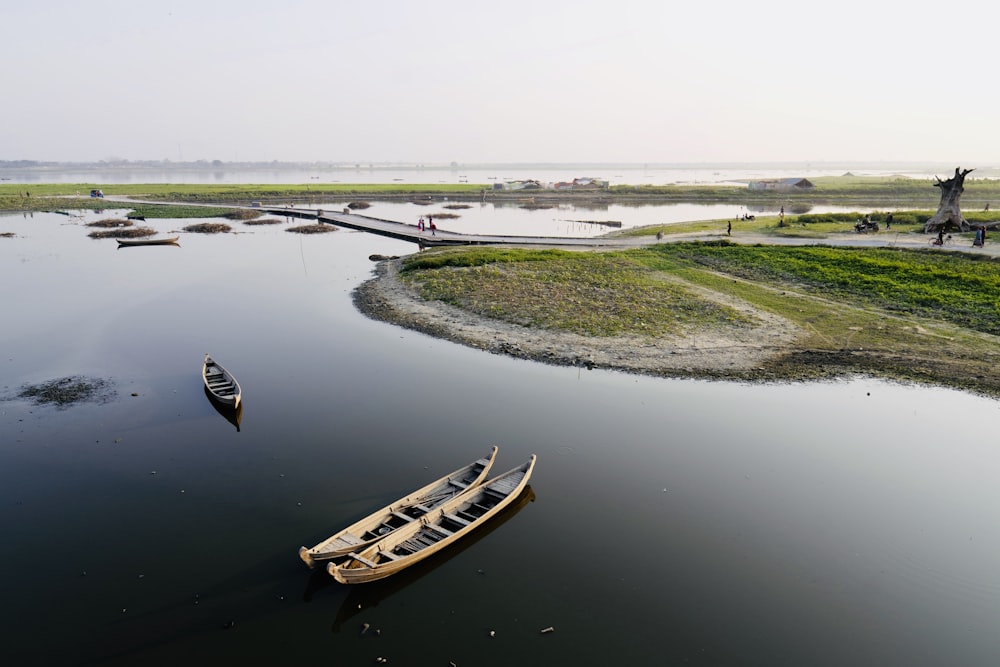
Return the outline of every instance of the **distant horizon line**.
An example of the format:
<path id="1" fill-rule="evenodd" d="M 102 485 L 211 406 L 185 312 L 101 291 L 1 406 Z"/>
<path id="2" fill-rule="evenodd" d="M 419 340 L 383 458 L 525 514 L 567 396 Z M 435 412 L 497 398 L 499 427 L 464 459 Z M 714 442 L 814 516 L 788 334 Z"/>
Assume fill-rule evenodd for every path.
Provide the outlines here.
<path id="1" fill-rule="evenodd" d="M 241 167 L 341 169 L 362 170 L 391 169 L 422 170 L 474 170 L 521 167 L 540 168 L 566 168 L 570 167 L 646 169 L 679 168 L 781 167 L 876 167 L 883 169 L 898 167 L 929 169 L 952 168 L 952 163 L 929 161 L 899 160 L 797 160 L 670 162 L 549 162 L 454 162 L 374 161 L 237 161 L 207 160 L 177 161 L 168 159 L 156 160 L 133 160 L 124 158 L 92 161 L 54 160 L 0 160 L 0 169 L 63 168 L 141 168 L 146 167 L 211 169 Z M 993 168 L 989 165 L 980 168 Z"/>

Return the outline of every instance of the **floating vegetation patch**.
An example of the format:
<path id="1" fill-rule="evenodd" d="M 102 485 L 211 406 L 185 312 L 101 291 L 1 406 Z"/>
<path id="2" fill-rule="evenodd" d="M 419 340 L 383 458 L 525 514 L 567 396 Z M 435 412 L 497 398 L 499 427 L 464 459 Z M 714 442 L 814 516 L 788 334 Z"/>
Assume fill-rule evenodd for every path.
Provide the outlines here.
<path id="1" fill-rule="evenodd" d="M 449 209 L 455 210 L 468 209 L 473 207 L 468 204 L 449 204 L 444 206 L 444 208 Z"/>
<path id="2" fill-rule="evenodd" d="M 15 234 L 11 232 L 2 232 L 4 233 L 0 233 L 0 237 L 5 238 L 14 238 Z"/>
<path id="3" fill-rule="evenodd" d="M 142 238 L 151 236 L 156 234 L 156 230 L 146 227 L 133 227 L 125 229 L 118 229 L 107 231 L 97 231 L 91 232 L 88 236 L 95 239 L 114 238 Z"/>
<path id="4" fill-rule="evenodd" d="M 255 219 L 249 220 L 244 220 L 244 224 L 252 226 L 261 225 L 268 225 L 279 224 L 283 221 L 277 218 L 276 218 L 259 218 Z"/>
<path id="5" fill-rule="evenodd" d="M 18 394 L 18 398 L 30 400 L 37 405 L 54 405 L 60 408 L 66 408 L 74 404 L 90 402 L 103 404 L 109 402 L 118 395 L 110 381 L 98 378 L 88 378 L 80 376 L 70 376 L 32 385 L 24 385 Z"/>
<path id="6" fill-rule="evenodd" d="M 189 232 L 210 234 L 230 232 L 232 228 L 228 225 L 220 223 L 200 223 L 198 224 L 190 225 L 183 228 L 184 230 Z"/>
<path id="7" fill-rule="evenodd" d="M 87 223 L 87 227 L 109 228 L 128 227 L 134 224 L 131 220 L 125 219 L 109 218 Z"/>
<path id="8" fill-rule="evenodd" d="M 361 210 L 369 208 L 371 205 L 370 203 L 362 201 L 357 201 L 348 203 L 348 208 L 355 210 Z"/>
<path id="9" fill-rule="evenodd" d="M 259 211 L 244 209 L 238 209 L 228 212 L 224 217 L 233 220 L 248 221 L 258 218 L 263 214 Z"/>
<path id="10" fill-rule="evenodd" d="M 435 213 L 431 215 L 432 218 L 439 219 L 456 219 L 461 217 L 460 215 L 455 213 L 444 212 L 442 213 Z"/>
<path id="11" fill-rule="evenodd" d="M 322 224 L 315 224 L 313 225 L 305 225 L 289 228 L 285 231 L 303 234 L 315 234 L 328 233 L 336 230 L 336 228 L 330 225 Z"/>

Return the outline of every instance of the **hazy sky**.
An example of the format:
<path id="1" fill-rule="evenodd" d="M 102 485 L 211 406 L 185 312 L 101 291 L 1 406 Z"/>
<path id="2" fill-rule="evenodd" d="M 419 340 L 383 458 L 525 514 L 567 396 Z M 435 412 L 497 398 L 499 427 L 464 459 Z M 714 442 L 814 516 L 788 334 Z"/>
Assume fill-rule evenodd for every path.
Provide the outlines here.
<path id="1" fill-rule="evenodd" d="M 505 0 L 501 2 L 410 0 L 159 0 L 12 0 L 3 8 L 4 34 L 0 44 L 5 94 L 0 106 L 0 159 L 88 161 L 105 159 L 244 160 L 458 163 L 513 162 L 920 161 L 983 167 L 1000 162 L 997 5 L 976 0 L 949 5 L 941 1 L 663 0 Z"/>

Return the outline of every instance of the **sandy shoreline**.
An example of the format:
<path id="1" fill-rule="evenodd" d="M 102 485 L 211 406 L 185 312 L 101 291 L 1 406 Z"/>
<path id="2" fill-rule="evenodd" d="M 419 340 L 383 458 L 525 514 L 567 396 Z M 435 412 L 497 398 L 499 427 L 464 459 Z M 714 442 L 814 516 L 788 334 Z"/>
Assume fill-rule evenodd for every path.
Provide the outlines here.
<path id="1" fill-rule="evenodd" d="M 401 259 L 387 259 L 378 262 L 375 277 L 365 282 L 354 291 L 354 304 L 368 317 L 493 353 L 558 365 L 611 369 L 628 372 L 671 377 L 704 377 L 744 379 L 759 372 L 764 364 L 781 354 L 798 334 L 798 328 L 787 320 L 754 308 L 745 302 L 730 300 L 725 302 L 751 317 L 753 324 L 708 330 L 701 329 L 674 336 L 644 337 L 640 336 L 592 337 L 559 331 L 532 329 L 476 315 L 441 302 L 425 300 L 397 277 Z M 706 292 L 705 296 L 718 299 L 720 295 Z"/>

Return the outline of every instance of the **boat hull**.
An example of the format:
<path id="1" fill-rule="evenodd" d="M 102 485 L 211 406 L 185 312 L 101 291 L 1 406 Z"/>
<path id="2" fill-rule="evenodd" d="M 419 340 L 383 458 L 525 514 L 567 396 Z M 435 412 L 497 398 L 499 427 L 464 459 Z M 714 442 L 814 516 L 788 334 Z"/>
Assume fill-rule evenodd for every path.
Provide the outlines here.
<path id="1" fill-rule="evenodd" d="M 202 372 L 204 385 L 213 400 L 235 409 L 240 407 L 241 400 L 241 388 L 237 380 L 230 372 L 213 360 L 210 356 L 206 354 Z"/>
<path id="2" fill-rule="evenodd" d="M 120 247 L 148 246 L 151 245 L 178 245 L 179 237 L 170 237 L 172 238 L 158 239 L 135 239 L 131 240 L 121 239 L 116 239 Z"/>
<path id="3" fill-rule="evenodd" d="M 317 563 L 341 559 L 353 552 L 358 552 L 383 539 L 395 530 L 421 518 L 429 511 L 468 489 L 478 486 L 488 475 L 496 459 L 498 447 L 494 446 L 487 455 L 432 482 L 369 515 L 310 548 L 304 546 L 299 549 L 299 557 L 312 569 Z"/>
<path id="4" fill-rule="evenodd" d="M 360 552 L 351 552 L 342 563 L 330 562 L 327 566 L 327 572 L 342 584 L 359 584 L 379 580 L 393 575 L 445 549 L 487 522 L 515 500 L 525 489 L 531 476 L 537 458 L 533 455 L 526 463 L 455 497 L 430 513 L 420 521 L 394 532 L 386 538 Z M 486 510 L 474 515 L 470 512 L 474 507 Z"/>

